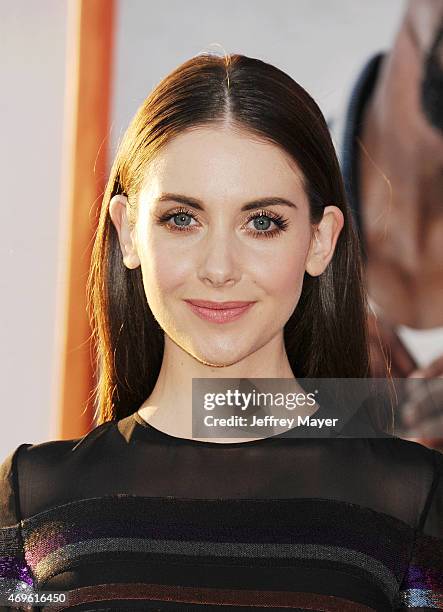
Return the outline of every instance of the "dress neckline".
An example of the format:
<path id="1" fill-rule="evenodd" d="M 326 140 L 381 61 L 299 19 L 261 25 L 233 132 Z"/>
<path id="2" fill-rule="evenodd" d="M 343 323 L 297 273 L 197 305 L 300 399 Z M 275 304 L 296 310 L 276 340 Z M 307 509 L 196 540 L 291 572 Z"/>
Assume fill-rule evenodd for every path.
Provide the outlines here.
<path id="1" fill-rule="evenodd" d="M 267 444 L 271 444 L 278 440 L 293 439 L 293 438 L 286 436 L 287 432 L 297 428 L 296 427 L 280 433 L 257 439 L 251 439 L 250 441 L 221 443 L 217 442 L 210 442 L 179 437 L 162 431 L 158 429 L 143 419 L 137 410 L 131 416 L 134 421 L 139 425 L 143 427 L 156 439 L 170 442 L 171 444 L 184 445 L 190 445 L 204 447 L 234 448 Z"/>
<path id="2" fill-rule="evenodd" d="M 172 435 L 160 430 L 149 423 L 139 414 L 137 409 L 134 413 L 130 415 L 135 424 L 142 427 L 154 440 L 166 442 L 172 445 L 188 445 L 210 448 L 216 447 L 225 449 L 232 448 L 242 448 L 256 446 L 269 446 L 293 442 L 295 439 L 299 440 L 317 436 L 316 428 L 309 432 L 311 428 L 304 425 L 297 425 L 285 431 L 262 438 L 241 442 L 230 442 L 224 443 L 195 440 Z M 327 408 L 324 404 L 320 404 L 318 410 L 310 416 L 315 419 L 327 417 L 331 416 Z M 328 436 L 334 438 L 339 436 L 339 430 Z M 290 433 L 294 431 L 294 435 Z M 300 431 L 300 435 L 296 434 Z"/>

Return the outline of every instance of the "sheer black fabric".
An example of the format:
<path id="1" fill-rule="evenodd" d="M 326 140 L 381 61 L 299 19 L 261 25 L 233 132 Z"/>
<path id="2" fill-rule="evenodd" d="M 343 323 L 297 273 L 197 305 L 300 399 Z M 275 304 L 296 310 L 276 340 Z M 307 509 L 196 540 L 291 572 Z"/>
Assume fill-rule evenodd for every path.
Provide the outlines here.
<path id="1" fill-rule="evenodd" d="M 238 443 L 202 442 L 173 437 L 147 424 L 136 412 L 123 420 L 101 424 L 81 439 L 21 445 L 2 463 L 0 475 L 0 583 L 4 595 L 60 591 L 68 592 L 69 604 L 34 609 L 117 610 L 271 610 L 350 610 L 443 609 L 443 455 L 419 444 L 393 437 L 349 439 L 289 438 L 278 436 Z"/>

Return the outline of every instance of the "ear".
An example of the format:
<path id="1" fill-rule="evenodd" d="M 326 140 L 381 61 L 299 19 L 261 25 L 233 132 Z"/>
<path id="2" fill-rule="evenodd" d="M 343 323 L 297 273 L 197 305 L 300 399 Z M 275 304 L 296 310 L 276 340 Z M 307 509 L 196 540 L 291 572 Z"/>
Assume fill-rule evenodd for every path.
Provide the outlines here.
<path id="1" fill-rule="evenodd" d="M 131 229 L 128 220 L 127 210 L 129 206 L 126 195 L 116 195 L 112 197 L 109 206 L 109 213 L 117 232 L 125 266 L 130 269 L 137 268 L 140 264 L 135 242 L 133 235 L 135 232 L 135 228 Z"/>
<path id="2" fill-rule="evenodd" d="M 317 225 L 311 240 L 311 243 L 305 265 L 306 272 L 312 276 L 318 276 L 323 273 L 333 256 L 337 240 L 344 223 L 344 219 L 342 211 L 337 206 L 327 206 L 324 210 L 323 217 L 320 223 Z"/>

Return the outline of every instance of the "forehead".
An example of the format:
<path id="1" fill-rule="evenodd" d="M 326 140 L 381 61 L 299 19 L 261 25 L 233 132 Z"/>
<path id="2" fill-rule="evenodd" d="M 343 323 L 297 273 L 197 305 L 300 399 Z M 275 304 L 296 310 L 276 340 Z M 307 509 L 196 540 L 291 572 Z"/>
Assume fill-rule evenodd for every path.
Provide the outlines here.
<path id="1" fill-rule="evenodd" d="M 244 199 L 256 196 L 300 197 L 304 192 L 301 172 L 292 158 L 277 145 L 260 140 L 252 134 L 222 127 L 208 128 L 191 129 L 180 134 L 161 149 L 149 166 L 146 173 L 143 191 L 157 192 L 162 191 L 175 191 L 206 200 L 217 196 Z"/>

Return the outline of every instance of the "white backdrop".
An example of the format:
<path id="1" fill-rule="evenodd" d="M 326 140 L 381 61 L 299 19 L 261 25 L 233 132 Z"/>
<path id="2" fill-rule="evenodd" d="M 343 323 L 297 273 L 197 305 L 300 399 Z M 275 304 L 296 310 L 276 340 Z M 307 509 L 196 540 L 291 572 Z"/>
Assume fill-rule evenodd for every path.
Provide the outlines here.
<path id="1" fill-rule="evenodd" d="M 1 230 L 0 253 L 2 268 L 0 279 L 0 318 L 1 322 L 0 363 L 2 399 L 0 425 L 0 456 L 4 456 L 21 443 L 43 441 L 53 436 L 53 411 L 54 322 L 56 311 L 58 239 L 61 178 L 62 133 L 64 104 L 66 23 L 67 4 L 58 0 L 41 0 L 37 2 L 26 0 L 0 0 L 0 129 L 2 145 L 0 149 L 1 201 Z"/>

